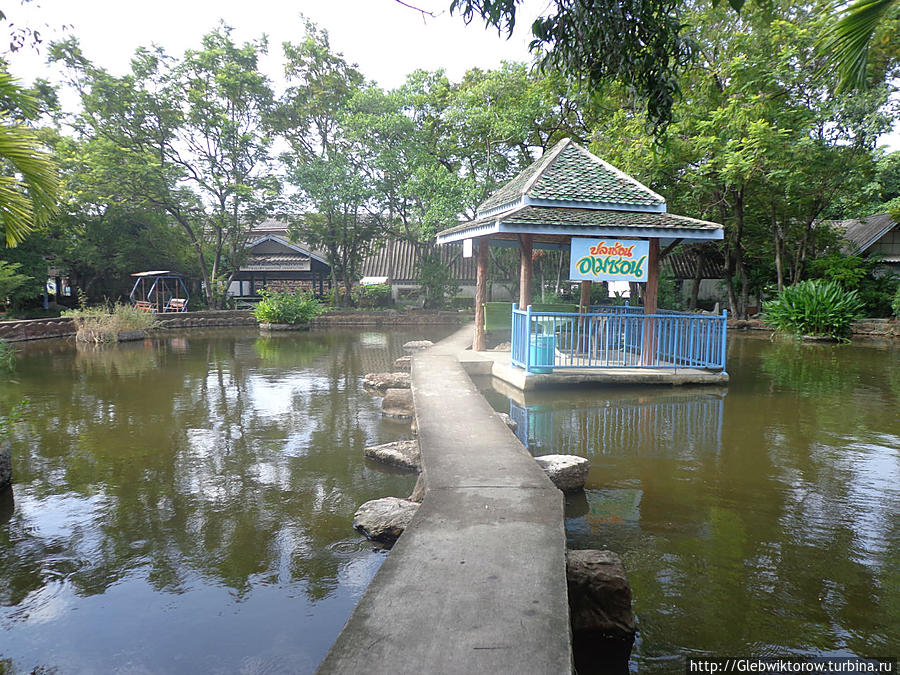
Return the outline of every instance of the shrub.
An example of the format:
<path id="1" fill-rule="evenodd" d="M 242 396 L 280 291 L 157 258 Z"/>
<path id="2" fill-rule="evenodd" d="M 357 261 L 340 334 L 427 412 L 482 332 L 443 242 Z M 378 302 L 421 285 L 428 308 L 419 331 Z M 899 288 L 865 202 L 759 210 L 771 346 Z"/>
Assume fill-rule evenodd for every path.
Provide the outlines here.
<path id="1" fill-rule="evenodd" d="M 423 296 L 425 308 L 434 309 L 443 308 L 448 298 L 455 296 L 461 290 L 450 267 L 441 262 L 440 254 L 435 251 L 423 253 L 419 265 L 420 285 Z"/>
<path id="2" fill-rule="evenodd" d="M 808 280 L 786 288 L 774 299 L 764 303 L 765 321 L 778 331 L 802 335 L 812 335 L 827 336 L 840 339 L 845 337 L 849 334 L 852 322 L 860 318 L 863 304 L 856 291 L 847 291 L 834 281 Z"/>
<path id="3" fill-rule="evenodd" d="M 386 307 L 390 305 L 392 301 L 392 292 L 390 284 L 373 284 L 357 287 L 357 304 L 361 307 Z"/>
<path id="4" fill-rule="evenodd" d="M 117 303 L 112 305 L 104 305 L 92 307 L 83 307 L 63 311 L 60 316 L 71 317 L 76 325 L 76 340 L 84 342 L 112 342 L 117 341 L 119 332 L 151 329 L 155 322 L 154 316 L 150 313 L 126 304 Z"/>
<path id="5" fill-rule="evenodd" d="M 264 289 L 260 293 L 262 299 L 253 310 L 254 317 L 261 323 L 284 324 L 294 325 L 308 322 L 323 311 L 323 307 L 312 295 L 300 292 L 294 293 L 288 293 L 274 292 Z"/>
<path id="6" fill-rule="evenodd" d="M 892 309 L 895 317 L 900 318 L 900 286 L 898 286 L 892 302 Z"/>

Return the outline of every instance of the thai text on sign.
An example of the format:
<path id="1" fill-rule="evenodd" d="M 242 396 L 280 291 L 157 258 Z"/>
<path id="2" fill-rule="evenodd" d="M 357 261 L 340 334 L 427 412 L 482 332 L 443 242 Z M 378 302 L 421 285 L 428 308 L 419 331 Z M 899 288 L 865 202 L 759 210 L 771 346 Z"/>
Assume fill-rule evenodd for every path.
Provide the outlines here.
<path id="1" fill-rule="evenodd" d="M 622 240 L 611 238 L 572 238 L 571 243 L 570 280 L 593 281 L 624 281 L 647 282 L 647 261 L 649 253 L 649 241 Z"/>

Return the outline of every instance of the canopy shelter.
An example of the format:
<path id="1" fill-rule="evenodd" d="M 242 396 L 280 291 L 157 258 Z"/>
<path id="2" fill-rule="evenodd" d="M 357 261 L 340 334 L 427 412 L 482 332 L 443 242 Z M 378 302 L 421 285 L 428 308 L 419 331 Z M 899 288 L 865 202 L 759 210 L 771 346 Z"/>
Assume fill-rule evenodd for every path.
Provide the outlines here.
<path id="1" fill-rule="evenodd" d="M 647 241 L 644 315 L 654 315 L 657 310 L 657 295 L 660 258 L 683 240 L 723 240 L 723 227 L 715 223 L 668 213 L 665 199 L 628 175 L 594 155 L 570 139 L 564 139 L 481 204 L 474 219 L 438 233 L 437 244 L 443 244 L 470 239 L 478 245 L 475 336 L 473 349 L 484 349 L 484 308 L 489 246 L 511 246 L 520 248 L 519 307 L 529 307 L 533 249 L 566 249 L 573 245 L 573 239 L 595 241 L 591 251 L 627 248 L 636 241 Z M 581 312 L 588 312 L 591 281 L 581 281 Z"/>
<path id="2" fill-rule="evenodd" d="M 182 277 L 169 271 L 147 271 L 131 274 L 136 280 L 129 297 L 134 306 L 142 310 L 156 312 L 186 312 L 189 298 L 189 293 Z"/>

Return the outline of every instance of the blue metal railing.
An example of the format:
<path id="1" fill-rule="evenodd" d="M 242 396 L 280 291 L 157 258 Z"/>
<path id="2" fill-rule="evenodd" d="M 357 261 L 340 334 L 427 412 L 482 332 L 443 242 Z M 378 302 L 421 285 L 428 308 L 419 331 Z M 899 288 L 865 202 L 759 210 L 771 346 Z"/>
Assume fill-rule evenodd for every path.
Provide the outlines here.
<path id="1" fill-rule="evenodd" d="M 535 312 L 529 307 L 523 310 L 512 305 L 511 358 L 513 364 L 531 373 L 550 372 L 557 369 L 598 368 L 697 368 L 721 371 L 725 369 L 727 311 L 718 316 L 665 311 L 645 316 L 640 307 L 619 306 L 586 313 Z"/>

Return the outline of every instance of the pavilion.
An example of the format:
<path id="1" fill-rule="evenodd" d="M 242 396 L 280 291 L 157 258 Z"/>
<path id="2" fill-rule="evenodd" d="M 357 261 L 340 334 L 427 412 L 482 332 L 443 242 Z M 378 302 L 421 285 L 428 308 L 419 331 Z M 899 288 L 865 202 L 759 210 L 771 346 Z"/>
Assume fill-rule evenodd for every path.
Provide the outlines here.
<path id="1" fill-rule="evenodd" d="M 657 313 L 659 261 L 682 241 L 723 240 L 723 225 L 668 213 L 665 198 L 569 139 L 564 139 L 479 205 L 475 219 L 439 232 L 437 244 L 470 240 L 473 250 L 477 244 L 476 314 L 473 350 L 485 350 L 484 307 L 490 246 L 512 246 L 520 249 L 520 276 L 518 306 L 511 307 L 512 363 L 530 372 L 547 372 L 559 368 L 653 367 L 657 368 L 694 367 L 724 370 L 725 317 L 671 312 Z M 582 280 L 579 313 L 531 311 L 532 250 L 536 249 L 571 249 L 570 280 Z M 627 280 L 645 283 L 644 306 L 625 309 L 590 307 L 590 289 L 593 280 Z M 542 355 L 534 346 L 540 335 L 553 336 L 554 355 Z"/>

